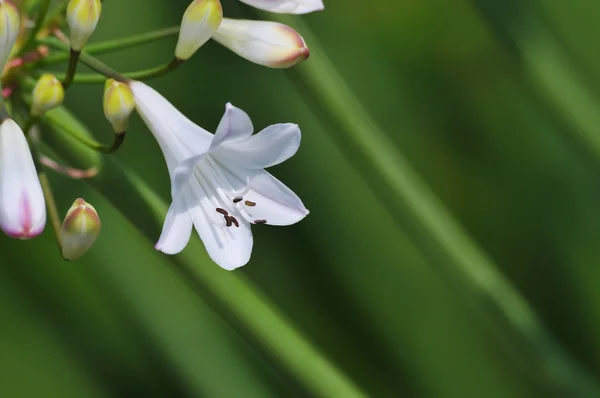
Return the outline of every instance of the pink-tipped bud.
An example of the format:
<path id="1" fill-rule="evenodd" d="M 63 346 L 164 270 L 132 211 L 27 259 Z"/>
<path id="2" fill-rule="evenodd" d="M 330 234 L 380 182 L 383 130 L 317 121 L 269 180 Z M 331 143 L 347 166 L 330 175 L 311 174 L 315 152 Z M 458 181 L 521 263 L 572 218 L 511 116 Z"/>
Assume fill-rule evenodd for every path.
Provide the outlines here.
<path id="1" fill-rule="evenodd" d="M 63 258 L 71 261 L 76 260 L 85 254 L 92 246 L 96 240 L 101 230 L 101 223 L 95 208 L 79 197 L 73 204 L 67 213 L 61 228 L 62 252 Z"/>
<path id="2" fill-rule="evenodd" d="M 46 209 L 44 196 L 28 144 L 22 129 L 11 119 L 5 119 L 0 126 L 0 227 L 8 236 L 19 239 L 29 239 L 38 235 L 43 231 L 46 220 Z"/>
<path id="3" fill-rule="evenodd" d="M 219 28 L 213 38 L 222 45 L 244 58 L 254 63 L 273 68 L 287 68 L 305 60 L 309 57 L 309 51 L 302 37 L 290 27 L 279 23 L 262 21 L 239 20 L 224 18 Z"/>
<path id="4" fill-rule="evenodd" d="M 316 11 L 324 10 L 323 0 L 239 0 L 245 3 L 260 9 L 276 13 L 299 14 L 304 14 Z"/>

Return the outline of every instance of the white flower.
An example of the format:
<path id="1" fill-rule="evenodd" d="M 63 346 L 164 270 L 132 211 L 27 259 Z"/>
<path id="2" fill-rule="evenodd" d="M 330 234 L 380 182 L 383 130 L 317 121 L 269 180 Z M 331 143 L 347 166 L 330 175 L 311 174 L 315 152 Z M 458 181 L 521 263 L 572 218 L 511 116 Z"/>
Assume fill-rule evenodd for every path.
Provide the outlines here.
<path id="1" fill-rule="evenodd" d="M 0 126 L 0 228 L 8 235 L 15 238 L 28 239 L 37 236 L 43 231 L 46 220 L 46 210 L 44 196 L 27 141 L 21 128 L 11 119 L 6 119 Z"/>
<path id="2" fill-rule="evenodd" d="M 240 20 L 224 18 L 212 38 L 238 55 L 257 64 L 274 68 L 287 68 L 307 59 L 310 53 L 303 38 L 295 31 L 286 25 L 274 22 L 246 20 Z"/>
<path id="3" fill-rule="evenodd" d="M 323 0 L 240 0 L 242 2 L 260 9 L 272 12 L 279 13 L 299 14 L 303 14 L 324 9 Z"/>
<path id="4" fill-rule="evenodd" d="M 253 242 L 250 224 L 291 225 L 303 219 L 308 213 L 302 202 L 293 192 L 264 169 L 282 162 L 294 155 L 300 144 L 300 131 L 296 124 L 279 124 L 268 127 L 253 136 L 253 124 L 245 112 L 227 103 L 225 113 L 214 135 L 191 122 L 156 91 L 141 82 L 132 82 L 131 87 L 135 97 L 137 110 L 157 140 L 162 150 L 171 176 L 173 201 L 168 211 L 162 233 L 155 248 L 167 254 L 175 254 L 183 250 L 191 235 L 192 225 L 196 228 L 211 258 L 219 265 L 229 271 L 246 264 L 250 258 Z"/>

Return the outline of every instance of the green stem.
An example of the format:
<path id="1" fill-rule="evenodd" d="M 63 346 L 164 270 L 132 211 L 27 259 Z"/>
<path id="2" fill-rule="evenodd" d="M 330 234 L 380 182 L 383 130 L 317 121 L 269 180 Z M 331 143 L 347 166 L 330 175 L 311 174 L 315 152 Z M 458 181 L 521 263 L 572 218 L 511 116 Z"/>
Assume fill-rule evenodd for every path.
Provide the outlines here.
<path id="1" fill-rule="evenodd" d="M 97 72 L 102 76 L 85 74 L 81 74 L 74 77 L 72 83 L 104 83 L 107 77 L 112 78 L 118 81 L 125 82 L 132 80 L 144 80 L 161 76 L 171 72 L 180 66 L 184 61 L 175 58 L 167 64 L 153 68 L 124 74 L 121 74 L 108 66 L 96 58 L 90 55 L 85 52 L 81 52 L 79 56 L 79 60 L 88 67 Z M 41 42 L 59 50 L 66 51 L 70 50 L 68 45 L 53 38 L 41 40 Z"/>
<path id="2" fill-rule="evenodd" d="M 38 178 L 45 198 L 46 205 L 51 221 L 59 251 L 62 257 L 62 242 L 61 231 L 62 221 L 58 211 L 55 198 L 47 175 L 44 170 L 44 167 L 41 163 L 41 152 L 39 148 L 40 145 L 39 140 L 36 136 L 30 133 L 36 118 L 30 117 L 25 124 L 24 132 L 29 142 L 33 160 L 38 174 Z"/>
<path id="3" fill-rule="evenodd" d="M 114 138 L 112 144 L 109 146 L 104 145 L 97 142 L 90 138 L 79 133 L 74 129 L 70 125 L 61 123 L 61 121 L 53 121 L 57 128 L 61 128 L 64 132 L 68 134 L 80 143 L 92 150 L 102 153 L 107 154 L 111 154 L 117 151 L 123 143 L 125 139 L 126 134 L 125 132 L 117 134 L 114 134 Z M 47 119 L 45 116 L 43 119 Z"/>
<path id="4" fill-rule="evenodd" d="M 175 270 L 217 311 L 236 326 L 251 334 L 257 341 L 264 354 L 279 363 L 302 383 L 312 396 L 353 398 L 367 397 L 357 386 L 320 352 L 243 274 L 223 271 L 209 259 L 201 242 L 197 237 L 192 237 L 185 251 L 170 258 L 176 266 Z M 133 172 L 120 164 L 113 158 L 105 158 L 102 172 L 95 178 L 87 181 L 100 192 L 134 225 L 151 241 L 157 241 L 168 206 L 161 197 L 156 193 Z M 90 167 L 92 151 L 81 151 L 71 135 L 53 126 L 53 134 L 46 135 L 45 140 L 56 153 L 76 167 Z M 48 113 L 46 121 L 52 126 L 78 124 L 62 107 Z"/>
<path id="5" fill-rule="evenodd" d="M 66 75 L 62 80 L 62 84 L 65 90 L 69 88 L 73 81 L 74 77 L 76 73 L 77 66 L 80 56 L 80 52 L 70 49 L 69 58 L 69 62 Z"/>
<path id="6" fill-rule="evenodd" d="M 98 55 L 115 51 L 118 51 L 139 45 L 148 44 L 158 40 L 178 34 L 179 30 L 179 26 L 177 26 L 155 31 L 149 32 L 133 36 L 126 38 L 113 40 L 90 44 L 86 45 L 85 50 L 86 54 L 94 55 Z M 53 54 L 41 60 L 37 65 L 50 65 L 66 61 L 69 59 L 69 55 L 64 53 L 60 53 L 58 54 Z"/>
<path id="7" fill-rule="evenodd" d="M 49 181 L 46 173 L 42 169 L 38 173 L 38 177 L 40 181 L 45 198 L 46 204 L 48 210 L 55 235 L 58 247 L 62 256 L 62 244 L 61 231 L 62 221 L 58 211 L 54 195 Z"/>
<path id="8" fill-rule="evenodd" d="M 37 35 L 41 29 L 44 25 L 44 21 L 48 13 L 51 1 L 49 0 L 42 0 L 37 18 L 36 19 L 35 24 L 27 40 L 21 48 L 21 52 L 27 51 L 32 45 L 35 41 Z"/>
<path id="9" fill-rule="evenodd" d="M 432 264 L 453 282 L 482 316 L 493 316 L 509 326 L 508 331 L 546 382 L 552 382 L 558 390 L 566 392 L 566 396 L 600 396 L 600 389 L 591 376 L 579 366 L 547 331 L 533 309 L 487 255 L 477 245 L 460 224 L 421 178 L 401 152 L 364 109 L 352 91 L 340 77 L 315 36 L 311 34 L 310 29 L 295 17 L 278 15 L 276 19 L 286 24 L 298 26 L 312 49 L 310 60 L 286 72 L 310 105 L 329 127 L 327 131 L 332 133 L 344 149 L 352 164 L 379 196 L 382 202 L 410 232 L 414 241 L 423 253 L 429 256 Z"/>

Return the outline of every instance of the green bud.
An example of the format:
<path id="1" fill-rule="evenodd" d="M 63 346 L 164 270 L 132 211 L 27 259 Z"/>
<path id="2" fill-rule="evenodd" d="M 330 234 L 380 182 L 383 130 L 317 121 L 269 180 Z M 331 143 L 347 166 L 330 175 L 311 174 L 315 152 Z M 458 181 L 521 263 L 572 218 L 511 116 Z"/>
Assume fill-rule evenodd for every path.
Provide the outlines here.
<path id="1" fill-rule="evenodd" d="M 48 111 L 62 104 L 65 94 L 64 89 L 61 83 L 54 75 L 48 74 L 44 74 L 39 79 L 33 91 L 33 95 L 31 113 L 34 116 L 39 116 Z"/>
<path id="2" fill-rule="evenodd" d="M 67 260 L 76 260 L 85 254 L 92 246 L 96 240 L 101 230 L 101 223 L 95 208 L 80 198 L 73 203 L 66 216 L 61 228 L 62 250 L 62 256 Z"/>
<path id="3" fill-rule="evenodd" d="M 75 51 L 80 51 L 86 43 L 88 39 L 94 31 L 99 20 L 102 6 L 100 0 L 70 0 L 67 9 L 67 21 L 70 28 L 70 32 L 71 48 Z"/>
<path id="4" fill-rule="evenodd" d="M 105 116 L 112 125 L 115 133 L 120 134 L 124 133 L 127 128 L 129 118 L 135 106 L 135 100 L 132 92 L 128 85 L 111 79 L 106 80 L 103 102 Z"/>

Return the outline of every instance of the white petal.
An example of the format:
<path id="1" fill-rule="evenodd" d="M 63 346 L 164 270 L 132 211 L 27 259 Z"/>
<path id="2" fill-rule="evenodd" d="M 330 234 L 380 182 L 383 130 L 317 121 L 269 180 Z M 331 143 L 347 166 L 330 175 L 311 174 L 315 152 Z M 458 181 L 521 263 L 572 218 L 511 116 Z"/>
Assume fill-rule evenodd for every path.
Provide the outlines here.
<path id="1" fill-rule="evenodd" d="M 279 23 L 263 21 L 240 20 L 224 18 L 213 38 L 219 43 L 245 59 L 257 64 L 273 68 L 287 68 L 307 59 L 310 54 L 302 37 L 290 27 Z"/>
<path id="2" fill-rule="evenodd" d="M 218 126 L 213 140 L 211 144 L 211 149 L 216 148 L 224 142 L 237 141 L 247 139 L 252 135 L 254 128 L 249 116 L 242 110 L 228 103 L 226 105 L 226 110 Z"/>
<path id="3" fill-rule="evenodd" d="M 225 112 L 219 124 L 207 154 L 225 142 L 247 142 L 247 138 L 251 136 L 254 130 L 253 125 L 248 115 L 242 110 L 227 103 Z M 172 193 L 176 196 L 182 186 L 186 184 L 197 165 L 204 157 L 206 153 L 202 153 L 189 157 L 179 162 L 176 168 L 171 172 Z"/>
<path id="4" fill-rule="evenodd" d="M 193 223 L 183 197 L 179 196 L 171 205 L 167 213 L 162 232 L 158 242 L 156 244 L 154 248 L 167 254 L 176 254 L 182 251 L 190 240 Z"/>
<path id="5" fill-rule="evenodd" d="M 278 164 L 288 159 L 296 153 L 299 147 L 301 139 L 301 133 L 297 124 L 278 124 L 270 126 L 261 131 L 257 134 L 244 141 L 232 142 L 226 142 L 214 151 L 214 156 L 239 165 L 249 169 L 261 169 L 270 167 Z"/>
<path id="6" fill-rule="evenodd" d="M 269 173 L 263 170 L 259 171 L 250 171 L 250 175 L 241 168 L 230 165 L 223 169 L 235 190 L 242 191 L 246 185 L 246 178 L 250 176 L 250 188 L 243 196 L 243 200 L 236 205 L 244 212 L 247 213 L 246 216 L 251 223 L 257 220 L 265 220 L 266 224 L 282 226 L 297 223 L 309 214 L 299 197 L 290 189 Z M 252 202 L 256 205 L 252 206 L 246 205 L 246 201 Z"/>
<path id="7" fill-rule="evenodd" d="M 46 207 L 43 193 L 28 144 L 21 128 L 11 119 L 7 119 L 0 126 L 0 226 L 7 235 L 17 238 L 26 239 L 39 235 L 43 231 L 46 221 Z"/>
<path id="8" fill-rule="evenodd" d="M 184 197 L 196 229 L 209 255 L 213 261 L 226 270 L 232 270 L 247 264 L 250 258 L 253 244 L 253 239 L 249 224 L 243 219 L 238 219 L 239 227 L 226 227 L 224 221 L 216 211 L 215 198 L 213 193 L 206 192 L 196 178 L 191 178 L 189 185 L 184 188 L 181 193 Z M 221 202 L 218 207 L 226 207 L 227 205 Z"/>
<path id="9" fill-rule="evenodd" d="M 245 3 L 260 9 L 278 13 L 303 14 L 324 9 L 323 0 L 239 0 Z"/>
<path id="10" fill-rule="evenodd" d="M 136 101 L 136 109 L 158 142 L 165 158 L 170 174 L 180 162 L 189 157 L 205 153 L 209 148 L 213 138 L 212 134 L 190 121 L 169 102 L 152 88 L 140 82 L 132 82 L 130 85 Z"/>

